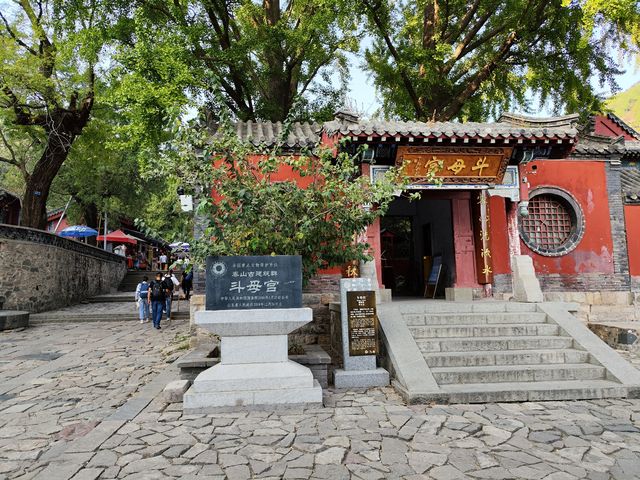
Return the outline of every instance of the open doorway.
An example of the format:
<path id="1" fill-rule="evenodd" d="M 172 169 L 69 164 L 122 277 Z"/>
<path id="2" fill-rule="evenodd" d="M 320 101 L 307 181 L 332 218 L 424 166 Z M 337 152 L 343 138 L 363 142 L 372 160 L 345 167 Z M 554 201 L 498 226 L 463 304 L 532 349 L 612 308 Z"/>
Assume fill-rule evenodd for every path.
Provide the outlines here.
<path id="1" fill-rule="evenodd" d="M 442 268 L 437 296 L 443 295 L 445 287 L 451 286 L 454 282 L 455 264 L 451 201 L 425 191 L 419 200 L 411 202 L 403 196 L 393 201 L 386 215 L 381 218 L 381 243 L 382 281 L 386 288 L 390 288 L 394 296 L 423 296 L 434 258 L 441 258 Z"/>

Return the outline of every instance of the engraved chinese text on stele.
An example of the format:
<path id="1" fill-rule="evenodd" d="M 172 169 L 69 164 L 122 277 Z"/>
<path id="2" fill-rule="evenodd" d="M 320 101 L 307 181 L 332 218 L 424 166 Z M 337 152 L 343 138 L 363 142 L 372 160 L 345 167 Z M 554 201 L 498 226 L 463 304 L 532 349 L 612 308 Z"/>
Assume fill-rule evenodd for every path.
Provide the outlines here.
<path id="1" fill-rule="evenodd" d="M 263 309 L 296 308 L 302 307 L 302 265 L 300 256 L 209 256 L 206 263 L 206 310 Z"/>

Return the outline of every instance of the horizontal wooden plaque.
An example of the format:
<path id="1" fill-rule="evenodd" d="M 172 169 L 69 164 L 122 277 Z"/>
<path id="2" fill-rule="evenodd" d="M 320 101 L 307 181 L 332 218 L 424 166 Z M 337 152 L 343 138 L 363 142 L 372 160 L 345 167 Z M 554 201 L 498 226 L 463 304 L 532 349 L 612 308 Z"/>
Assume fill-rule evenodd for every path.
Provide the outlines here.
<path id="1" fill-rule="evenodd" d="M 513 147 L 426 147 L 400 146 L 397 151 L 396 164 L 401 167 L 405 175 L 413 179 L 415 184 L 430 183 L 427 178 L 430 172 L 445 184 L 501 184 L 513 150 Z"/>

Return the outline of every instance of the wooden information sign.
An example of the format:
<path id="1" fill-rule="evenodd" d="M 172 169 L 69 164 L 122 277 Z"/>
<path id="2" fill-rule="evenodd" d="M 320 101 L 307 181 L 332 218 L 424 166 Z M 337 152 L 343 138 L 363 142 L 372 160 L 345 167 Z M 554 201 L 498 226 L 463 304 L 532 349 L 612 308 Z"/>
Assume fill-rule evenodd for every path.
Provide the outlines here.
<path id="1" fill-rule="evenodd" d="M 378 342 L 378 329 L 376 311 L 375 291 L 347 291 L 347 313 L 349 344 L 349 356 L 377 355 L 379 353 Z"/>
<path id="2" fill-rule="evenodd" d="M 415 180 L 414 184 L 419 184 L 431 172 L 445 184 L 500 184 L 503 179 L 513 148 L 509 147 L 432 147 L 400 146 L 397 151 L 396 164 L 402 168 L 405 175 Z"/>

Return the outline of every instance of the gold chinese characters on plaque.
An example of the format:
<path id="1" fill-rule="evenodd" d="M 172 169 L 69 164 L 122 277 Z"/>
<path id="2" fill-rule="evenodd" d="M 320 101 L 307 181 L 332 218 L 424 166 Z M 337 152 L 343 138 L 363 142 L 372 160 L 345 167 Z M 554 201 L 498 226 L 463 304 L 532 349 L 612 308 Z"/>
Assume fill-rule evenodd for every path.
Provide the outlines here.
<path id="1" fill-rule="evenodd" d="M 399 146 L 396 158 L 396 164 L 401 167 L 405 175 L 416 180 L 414 184 L 426 183 L 431 173 L 445 184 L 501 184 L 513 150 L 511 147 L 433 147 Z"/>

